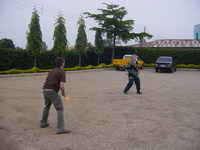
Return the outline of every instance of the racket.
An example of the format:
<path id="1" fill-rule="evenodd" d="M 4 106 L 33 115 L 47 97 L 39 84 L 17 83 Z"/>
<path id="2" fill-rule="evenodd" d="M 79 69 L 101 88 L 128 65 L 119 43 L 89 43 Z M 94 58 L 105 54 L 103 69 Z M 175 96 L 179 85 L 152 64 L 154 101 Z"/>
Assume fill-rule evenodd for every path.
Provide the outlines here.
<path id="1" fill-rule="evenodd" d="M 72 97 L 67 95 L 67 96 L 64 97 L 65 102 L 69 103 L 72 99 Z"/>

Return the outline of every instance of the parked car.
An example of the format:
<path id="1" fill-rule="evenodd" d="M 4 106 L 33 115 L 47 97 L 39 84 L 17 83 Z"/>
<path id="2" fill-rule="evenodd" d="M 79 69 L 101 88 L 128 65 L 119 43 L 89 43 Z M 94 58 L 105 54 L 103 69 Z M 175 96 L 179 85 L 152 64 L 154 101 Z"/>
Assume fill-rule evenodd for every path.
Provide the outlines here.
<path id="1" fill-rule="evenodd" d="M 117 71 L 118 70 L 123 69 L 124 71 L 124 67 L 128 64 L 129 61 L 130 63 L 132 55 L 127 55 L 127 54 L 123 56 L 123 59 L 115 59 L 114 58 L 113 63 Z M 135 55 L 136 57 L 137 65 L 139 69 L 143 69 L 143 67 L 144 61 L 143 61 L 138 57 L 140 56 Z"/>
<path id="2" fill-rule="evenodd" d="M 171 73 L 175 71 L 176 71 L 176 62 L 173 57 L 167 56 L 160 56 L 157 60 L 155 64 L 156 64 L 155 67 L 155 71 L 158 72 L 159 70 L 162 71 L 166 71 L 166 70 L 170 72 Z"/>

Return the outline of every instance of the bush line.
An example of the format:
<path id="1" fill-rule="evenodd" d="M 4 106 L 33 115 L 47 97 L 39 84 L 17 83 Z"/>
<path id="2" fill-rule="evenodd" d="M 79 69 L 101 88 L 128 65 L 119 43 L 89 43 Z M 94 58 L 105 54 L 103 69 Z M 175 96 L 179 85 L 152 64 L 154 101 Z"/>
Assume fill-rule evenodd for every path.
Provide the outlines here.
<path id="1" fill-rule="evenodd" d="M 179 64 L 175 66 L 178 68 L 182 68 L 195 69 L 200 69 L 200 65 L 190 64 L 185 65 L 187 64 Z M 155 67 L 155 64 L 154 63 L 148 64 L 144 63 L 144 66 L 147 67 Z"/>
<path id="2" fill-rule="evenodd" d="M 17 69 L 13 69 L 5 71 L 0 71 L 0 74 L 12 74 L 29 73 L 35 73 L 44 72 L 48 72 L 52 69 L 41 69 L 34 67 L 32 69 L 24 70 Z M 97 66 L 89 65 L 85 67 L 76 66 L 72 68 L 63 68 L 63 70 L 68 71 L 84 70 L 95 69 L 106 68 L 110 68 L 114 66 L 113 64 L 107 65 L 103 63 Z M 181 68 L 196 69 L 200 69 L 200 65 L 190 64 L 187 65 L 183 64 L 179 64 L 181 65 L 176 65 L 177 68 Z M 155 67 L 155 64 L 154 63 L 148 64 L 144 63 L 144 67 Z"/>
<path id="3" fill-rule="evenodd" d="M 24 70 L 17 69 L 13 69 L 5 71 L 0 71 L 0 74 L 13 74 L 28 73 L 33 73 L 44 72 L 48 72 L 52 69 L 38 69 L 40 68 L 33 67 L 32 69 Z M 95 69 L 104 68 L 108 68 L 113 67 L 113 64 L 107 65 L 103 63 L 97 66 L 89 65 L 85 67 L 75 66 L 77 67 L 69 68 L 63 68 L 63 70 L 68 71 L 83 70 Z"/>
<path id="4" fill-rule="evenodd" d="M 145 48 L 123 47 L 116 47 L 115 52 L 115 59 L 122 59 L 125 54 L 135 54 L 139 56 L 144 62 L 148 64 L 155 63 L 158 57 L 161 56 L 172 56 L 176 60 L 178 64 L 182 66 L 181 64 L 191 64 L 200 65 L 200 48 L 194 49 L 189 48 L 185 49 L 175 48 Z M 27 50 L 5 49 L 1 49 L 0 47 L 0 71 L 4 71 L 12 69 L 12 68 L 16 68 L 24 70 L 32 68 L 34 65 L 33 61 L 34 59 L 28 54 Z M 41 54 L 37 59 L 37 68 L 46 69 L 50 69 L 54 67 L 55 65 L 54 61 L 56 57 L 52 51 L 45 51 L 41 53 Z M 85 66 L 92 65 L 94 66 L 98 65 L 97 62 L 98 57 L 95 53 L 93 47 L 87 49 L 86 53 L 87 55 L 86 56 L 82 56 L 81 61 L 81 66 Z M 76 49 L 72 49 L 74 50 L 66 51 L 66 53 L 63 57 L 65 58 L 65 64 L 70 68 L 77 66 L 79 63 L 79 57 L 75 50 Z M 111 64 L 112 60 L 111 62 L 112 48 L 110 47 L 106 47 L 104 48 L 104 52 L 100 57 L 100 63 Z"/>

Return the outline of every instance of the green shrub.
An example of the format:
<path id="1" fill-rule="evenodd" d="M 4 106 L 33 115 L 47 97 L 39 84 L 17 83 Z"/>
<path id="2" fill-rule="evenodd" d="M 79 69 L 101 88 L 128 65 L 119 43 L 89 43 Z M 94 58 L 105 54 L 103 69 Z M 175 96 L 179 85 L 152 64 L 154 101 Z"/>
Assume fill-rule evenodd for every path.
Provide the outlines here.
<path id="1" fill-rule="evenodd" d="M 116 47 L 115 52 L 115 59 L 122 59 L 125 54 L 134 54 L 138 55 L 146 64 L 156 63 L 155 62 L 159 56 L 172 56 L 176 59 L 178 64 L 193 64 L 200 65 L 200 49 L 188 49 L 166 48 L 144 48 L 124 47 Z M 33 58 L 29 55 L 28 54 L 26 50 L 6 49 L 0 49 L 0 71 L 10 70 L 10 69 L 14 68 L 21 69 L 25 70 L 33 67 Z M 46 51 L 41 53 L 41 54 L 42 55 L 37 58 L 37 68 L 46 69 L 50 69 L 55 67 L 55 61 L 54 61 L 56 57 L 52 52 L 53 51 Z M 94 52 L 94 48 L 89 48 L 91 49 L 87 51 L 87 57 L 83 56 L 82 59 L 82 66 L 85 66 L 89 68 L 91 68 L 87 66 L 92 64 L 91 69 L 93 69 L 92 65 L 93 66 L 97 66 L 97 56 Z M 78 56 L 75 52 L 74 50 L 70 50 L 66 56 L 64 56 L 66 64 L 65 67 L 70 68 L 72 68 L 78 65 Z M 111 62 L 112 47 L 106 47 L 104 48 L 104 52 L 105 53 L 100 56 L 100 64 L 102 68 L 107 67 L 106 63 L 107 64 L 110 64 Z M 84 68 L 78 68 L 81 69 L 86 69 Z"/>
<path id="2" fill-rule="evenodd" d="M 52 69 L 41 69 L 34 67 L 32 68 L 27 70 L 13 69 L 5 71 L 0 71 L 0 74 L 13 74 L 28 73 L 46 72 L 48 72 Z M 115 66 L 112 64 L 109 65 L 101 64 L 97 66 L 95 66 L 89 65 L 85 67 L 75 66 L 77 67 L 71 68 L 63 68 L 63 70 L 68 71 L 82 70 L 93 69 L 108 68 Z M 200 65 L 191 64 L 185 65 L 186 64 L 181 64 L 176 66 L 178 67 L 176 68 L 187 68 L 200 69 Z M 155 64 L 153 63 L 149 63 L 151 64 L 144 63 L 144 66 L 147 67 L 155 67 Z"/>
<path id="3" fill-rule="evenodd" d="M 114 67 L 114 65 L 112 64 L 108 65 L 106 65 L 106 68 Z"/>
<path id="4" fill-rule="evenodd" d="M 174 57 L 177 61 L 178 64 L 194 64 L 199 65 L 200 63 L 200 49 L 187 49 L 169 48 L 143 48 L 125 47 L 116 47 L 115 52 L 115 59 L 122 59 L 125 54 L 135 54 L 139 56 L 144 62 L 148 64 L 155 63 L 158 57 L 161 56 L 170 56 Z M 103 62 L 107 64 L 111 62 L 111 54 L 112 48 L 110 47 L 108 47 L 104 49 L 104 53 L 101 57 L 101 59 Z"/>
<path id="5" fill-rule="evenodd" d="M 95 66 L 89 65 L 84 68 L 86 69 L 93 69 L 94 67 Z"/>
<path id="6" fill-rule="evenodd" d="M 75 71 L 77 69 L 73 68 L 63 68 L 63 70 L 68 71 Z"/>
<path id="7" fill-rule="evenodd" d="M 177 65 L 177 68 L 185 68 L 196 69 L 200 69 L 200 65 L 191 64 L 185 65 L 186 64 L 184 64 Z"/>
<path id="8" fill-rule="evenodd" d="M 155 67 L 155 64 L 153 63 L 149 63 L 151 64 L 144 63 L 144 67 Z"/>
<path id="9" fill-rule="evenodd" d="M 101 68 L 106 68 L 106 64 L 104 63 L 102 63 L 98 66 L 101 66 Z"/>
<path id="10" fill-rule="evenodd" d="M 75 66 L 74 69 L 77 70 L 82 70 L 83 68 L 79 66 Z"/>
<path id="11" fill-rule="evenodd" d="M 99 69 L 103 67 L 99 65 L 97 66 L 95 66 L 94 69 Z"/>

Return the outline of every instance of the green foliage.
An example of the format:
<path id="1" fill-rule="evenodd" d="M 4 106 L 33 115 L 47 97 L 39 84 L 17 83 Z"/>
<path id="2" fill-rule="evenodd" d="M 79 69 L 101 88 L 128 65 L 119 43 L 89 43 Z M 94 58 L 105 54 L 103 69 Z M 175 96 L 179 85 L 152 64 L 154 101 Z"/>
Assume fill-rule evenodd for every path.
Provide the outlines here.
<path id="1" fill-rule="evenodd" d="M 125 43 L 132 39 L 140 39 L 146 37 L 147 37 L 151 38 L 152 36 L 145 32 L 139 33 L 135 33 L 131 32 L 133 31 L 134 20 L 123 20 L 123 19 L 127 14 L 127 10 L 126 12 L 125 7 L 119 7 L 119 5 L 102 3 L 108 8 L 104 9 L 97 9 L 101 11 L 101 14 L 92 14 L 88 12 L 83 13 L 88 16 L 86 17 L 92 18 L 98 22 L 99 26 L 100 27 L 94 27 L 90 29 L 95 31 L 99 30 L 100 31 L 106 35 L 106 37 L 113 40 L 113 43 L 112 60 L 114 59 L 115 47 L 116 41 L 117 39 L 122 41 Z"/>
<path id="2" fill-rule="evenodd" d="M 151 64 L 144 63 L 144 67 L 155 67 L 155 64 L 153 63 L 149 63 Z"/>
<path id="3" fill-rule="evenodd" d="M 17 69 L 13 69 L 6 71 L 0 71 L 0 74 L 14 74 L 29 73 L 33 73 L 48 72 L 52 70 L 50 69 L 41 69 L 34 67 L 32 69 L 24 70 Z M 89 65 L 85 67 L 75 66 L 77 67 L 69 68 L 63 68 L 63 70 L 68 71 L 84 70 L 95 69 L 106 68 L 110 68 L 114 66 L 115 65 L 111 64 L 107 65 L 103 63 L 97 66 Z M 191 64 L 185 65 L 186 64 L 184 64 L 177 65 L 177 68 L 181 68 L 196 69 L 200 69 L 200 65 Z M 154 63 L 148 64 L 145 63 L 144 66 L 147 67 L 155 67 L 155 64 Z"/>
<path id="4" fill-rule="evenodd" d="M 79 66 L 81 66 L 81 57 L 82 55 L 86 55 L 87 40 L 87 36 L 85 31 L 86 25 L 85 27 L 85 22 L 83 18 L 83 16 L 80 16 L 78 23 L 77 23 L 79 27 L 78 28 L 78 33 L 75 46 L 77 54 L 79 55 Z"/>
<path id="5" fill-rule="evenodd" d="M 200 64 L 200 50 L 194 49 L 185 49 L 167 48 L 145 48 L 141 49 L 137 49 L 136 55 L 137 54 L 142 57 L 142 58 L 145 62 L 146 63 L 155 63 L 158 57 L 161 56 L 170 56 L 174 57 L 174 58 L 177 62 L 177 64 L 181 64 L 179 63 L 186 64 Z"/>
<path id="6" fill-rule="evenodd" d="M 53 52 L 56 56 L 60 56 L 64 57 L 65 56 L 67 52 L 68 42 L 66 37 L 67 33 L 65 26 L 65 19 L 61 16 L 63 15 L 60 15 L 57 20 L 56 22 L 56 26 L 54 32 L 53 38 L 54 42 L 54 45 L 52 50 Z"/>
<path id="7" fill-rule="evenodd" d="M 200 65 L 190 64 L 186 65 L 184 64 L 181 64 L 177 65 L 177 68 L 185 68 L 196 69 L 200 69 Z"/>
<path id="8" fill-rule="evenodd" d="M 95 36 L 95 46 L 94 51 L 98 56 L 98 65 L 100 60 L 99 59 L 99 55 L 102 55 L 104 51 L 103 45 L 103 41 L 101 33 L 101 31 L 97 30 Z"/>
<path id="9" fill-rule="evenodd" d="M 14 49 L 15 47 L 15 45 L 14 45 L 12 40 L 10 39 L 8 39 L 4 38 L 0 40 L 0 48 L 10 48 Z"/>
<path id="10" fill-rule="evenodd" d="M 98 55 L 102 55 L 104 51 L 103 46 L 103 41 L 101 33 L 101 31 L 97 30 L 95 36 L 95 49 L 94 49 L 96 54 Z"/>
<path id="11" fill-rule="evenodd" d="M 0 74 L 13 74 L 28 73 L 35 73 L 44 72 L 48 72 L 52 70 L 50 69 L 41 69 L 34 67 L 32 69 L 24 70 L 17 69 L 13 69 L 6 71 L 0 71 Z M 109 65 L 101 64 L 97 66 L 88 65 L 90 66 L 83 67 L 77 66 L 73 68 L 63 68 L 63 70 L 68 71 L 83 70 L 94 69 L 105 68 L 109 68 L 114 66 L 111 64 Z"/>
<path id="12" fill-rule="evenodd" d="M 200 49 L 183 49 L 149 48 L 136 48 L 138 49 L 131 47 L 116 47 L 116 59 L 122 59 L 125 54 L 135 54 L 139 56 L 145 63 L 145 64 L 149 64 L 153 63 L 154 64 L 159 56 L 172 56 L 177 60 L 177 64 L 191 64 L 200 65 Z M 13 68 L 26 70 L 25 69 L 33 68 L 32 63 L 32 58 L 28 53 L 26 50 L 4 49 L 0 49 L 0 71 L 9 70 Z M 55 63 L 54 61 L 56 57 L 52 52 L 53 51 L 46 51 L 41 53 L 37 60 L 37 64 L 38 68 L 45 69 L 50 69 L 55 67 Z M 74 68 L 72 67 L 77 66 L 79 59 L 77 54 L 75 50 L 71 50 L 67 53 L 69 54 L 63 58 L 65 58 L 65 67 L 70 68 Z M 97 56 L 94 52 L 94 49 L 90 48 L 92 49 L 85 52 L 87 52 L 87 57 L 82 57 L 82 65 L 85 66 L 91 65 L 94 66 L 98 65 L 96 59 L 97 61 Z M 100 57 L 101 62 L 99 63 L 110 64 L 110 60 L 112 49 L 111 47 L 106 47 L 105 49 L 104 47 L 104 52 Z"/>
<path id="13" fill-rule="evenodd" d="M 36 58 L 41 54 L 42 48 L 42 34 L 39 22 L 39 16 L 37 11 L 35 7 L 33 10 L 31 21 L 29 25 L 29 32 L 27 32 L 27 48 L 30 55 L 34 57 L 34 67 L 36 67 Z"/>
<path id="14" fill-rule="evenodd" d="M 30 55 L 28 55 L 28 52 L 24 50 L 5 49 L 0 49 L 0 70 L 8 70 L 14 68 L 23 69 L 27 69 L 32 67 L 32 59 Z"/>
<path id="15" fill-rule="evenodd" d="M 47 46 L 45 42 L 43 40 L 42 45 L 42 51 L 47 51 L 48 46 Z"/>
<path id="16" fill-rule="evenodd" d="M 13 69 L 6 71 L 0 71 L 0 74 L 13 74 L 28 73 L 32 73 L 43 72 L 47 72 L 51 70 L 52 69 L 41 69 L 34 67 L 32 69 L 24 70 L 17 69 Z"/>
<path id="17" fill-rule="evenodd" d="M 177 64 L 196 64 L 196 65 L 200 64 L 200 49 L 186 49 L 168 48 L 143 48 L 125 47 L 117 47 L 116 50 L 116 54 L 115 59 L 122 59 L 125 54 L 135 54 L 139 56 L 146 64 L 155 63 L 158 57 L 161 56 L 170 56 L 174 57 L 177 62 Z M 105 48 L 104 51 L 105 51 L 101 59 L 103 59 L 101 60 L 107 64 L 108 64 L 109 56 L 110 58 L 111 54 L 112 48 Z"/>

